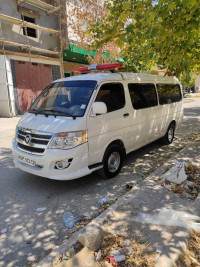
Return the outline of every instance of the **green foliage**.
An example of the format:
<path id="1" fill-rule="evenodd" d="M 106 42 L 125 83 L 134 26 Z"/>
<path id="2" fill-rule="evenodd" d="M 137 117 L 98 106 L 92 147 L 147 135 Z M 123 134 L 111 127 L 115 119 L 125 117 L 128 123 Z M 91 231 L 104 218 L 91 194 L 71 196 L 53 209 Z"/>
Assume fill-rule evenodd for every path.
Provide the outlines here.
<path id="1" fill-rule="evenodd" d="M 195 85 L 195 80 L 197 79 L 197 75 L 191 72 L 187 71 L 188 72 L 183 72 L 180 76 L 180 80 L 183 87 L 191 87 Z"/>
<path id="2" fill-rule="evenodd" d="M 90 32 L 92 33 L 95 47 L 97 48 L 108 42 L 115 42 L 121 50 L 121 56 L 125 58 L 125 67 L 130 70 L 138 71 L 148 69 L 152 69 L 157 66 L 172 71 L 177 77 L 184 76 L 186 72 L 193 73 L 197 71 L 200 67 L 200 6 L 197 0 L 159 0 L 155 1 L 151 0 L 108 0 L 107 5 L 108 14 L 106 18 L 99 19 L 96 24 L 91 26 Z"/>

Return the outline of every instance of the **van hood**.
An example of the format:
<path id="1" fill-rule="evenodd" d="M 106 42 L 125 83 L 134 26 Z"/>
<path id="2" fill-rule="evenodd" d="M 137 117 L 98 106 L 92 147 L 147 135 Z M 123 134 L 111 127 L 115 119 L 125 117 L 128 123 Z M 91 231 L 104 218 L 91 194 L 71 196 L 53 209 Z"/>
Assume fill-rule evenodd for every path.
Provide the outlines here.
<path id="1" fill-rule="evenodd" d="M 24 128 L 38 131 L 42 131 L 52 133 L 56 133 L 73 131 L 86 130 L 86 118 L 84 117 L 78 117 L 74 120 L 73 118 L 69 117 L 60 116 L 56 116 L 56 119 L 54 116 L 50 116 L 46 117 L 45 115 L 40 114 L 36 115 L 31 113 L 26 112 L 20 120 L 18 124 L 19 127 L 23 127 Z"/>

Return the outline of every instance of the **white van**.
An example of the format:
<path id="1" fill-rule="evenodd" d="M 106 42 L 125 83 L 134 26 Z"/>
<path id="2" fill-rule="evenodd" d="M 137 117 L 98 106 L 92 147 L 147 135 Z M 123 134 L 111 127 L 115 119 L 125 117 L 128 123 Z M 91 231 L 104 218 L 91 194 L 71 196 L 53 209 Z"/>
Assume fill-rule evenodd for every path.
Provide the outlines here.
<path id="1" fill-rule="evenodd" d="M 37 175 L 56 180 L 69 180 L 88 175 L 99 168 L 104 177 L 111 178 L 117 175 L 121 168 L 125 155 L 160 138 L 167 144 L 173 143 L 175 128 L 180 127 L 183 117 L 183 109 L 182 90 L 178 80 L 174 77 L 162 77 L 158 75 L 126 73 L 90 73 L 57 80 L 48 85 L 38 97 L 26 114 L 23 115 L 16 128 L 16 137 L 13 141 L 13 154 L 16 165 L 24 171 Z"/>

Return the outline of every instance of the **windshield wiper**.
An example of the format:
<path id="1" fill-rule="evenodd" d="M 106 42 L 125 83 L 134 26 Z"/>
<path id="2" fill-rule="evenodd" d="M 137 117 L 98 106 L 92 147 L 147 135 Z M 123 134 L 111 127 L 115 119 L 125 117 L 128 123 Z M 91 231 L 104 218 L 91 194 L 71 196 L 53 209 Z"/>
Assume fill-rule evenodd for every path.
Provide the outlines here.
<path id="1" fill-rule="evenodd" d="M 33 109 L 29 109 L 28 112 L 33 113 L 36 115 L 40 114 L 44 114 L 42 110 L 40 110 L 37 108 L 38 109 L 34 108 Z M 46 116 L 48 116 L 47 114 Z"/>
<path id="2" fill-rule="evenodd" d="M 68 113 L 66 113 L 66 112 L 51 108 L 52 109 L 44 109 L 44 111 L 53 112 L 65 115 L 71 117 L 75 120 L 76 118 L 77 117 L 72 115 Z M 56 116 L 55 113 L 54 116 Z"/>

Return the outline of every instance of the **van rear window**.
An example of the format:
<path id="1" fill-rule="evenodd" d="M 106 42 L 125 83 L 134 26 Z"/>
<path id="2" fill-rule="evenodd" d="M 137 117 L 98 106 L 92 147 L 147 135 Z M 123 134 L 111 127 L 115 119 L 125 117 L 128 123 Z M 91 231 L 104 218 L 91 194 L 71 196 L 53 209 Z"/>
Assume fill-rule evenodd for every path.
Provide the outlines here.
<path id="1" fill-rule="evenodd" d="M 158 92 L 159 100 L 160 105 L 173 103 L 176 102 L 180 101 L 182 98 L 180 87 L 180 85 L 178 84 L 156 84 Z"/>
<path id="2" fill-rule="evenodd" d="M 158 105 L 156 90 L 155 85 L 153 84 L 145 84 L 129 83 L 128 86 L 131 99 L 132 103 L 134 109 L 142 109 L 152 107 Z"/>

